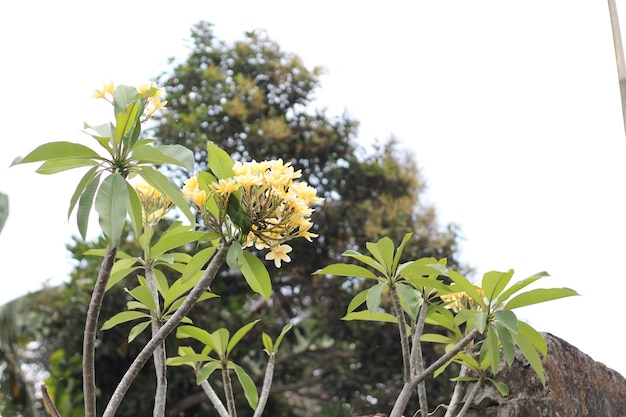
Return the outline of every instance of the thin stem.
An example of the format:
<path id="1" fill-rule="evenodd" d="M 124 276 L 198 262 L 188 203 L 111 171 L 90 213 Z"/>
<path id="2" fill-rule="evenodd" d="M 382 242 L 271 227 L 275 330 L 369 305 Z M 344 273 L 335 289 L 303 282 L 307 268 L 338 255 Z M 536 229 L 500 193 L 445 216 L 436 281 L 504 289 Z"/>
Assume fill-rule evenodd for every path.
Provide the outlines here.
<path id="1" fill-rule="evenodd" d="M 402 351 L 404 374 L 404 383 L 407 384 L 411 380 L 410 361 L 410 352 L 408 338 L 406 330 L 406 320 L 404 314 L 396 288 L 390 285 L 389 292 L 393 305 L 394 311 L 397 318 Z"/>
<path id="2" fill-rule="evenodd" d="M 454 391 L 444 417 L 453 417 L 456 412 L 461 401 L 465 386 L 466 383 L 462 381 L 458 381 L 455 385 Z M 459 377 L 465 377 L 469 372 L 469 368 L 462 365 L 459 373 Z"/>
<path id="3" fill-rule="evenodd" d="M 466 399 L 465 403 L 459 413 L 456 417 L 461 417 L 465 416 L 465 415 L 471 406 L 475 397 L 482 386 L 483 382 L 481 378 L 480 380 L 476 382 L 470 393 Z"/>
<path id="4" fill-rule="evenodd" d="M 61 417 L 61 416 L 53 401 L 45 384 L 42 384 L 41 387 L 42 395 L 44 404 L 46 409 L 52 417 Z M 34 417 L 37 414 L 33 414 Z"/>
<path id="5" fill-rule="evenodd" d="M 212 403 L 218 413 L 222 417 L 229 417 L 228 412 L 221 401 L 216 393 L 213 389 L 208 381 L 204 380 L 200 385 L 203 390 Z"/>
<path id="6" fill-rule="evenodd" d="M 227 363 L 222 363 L 222 377 L 224 388 L 224 392 L 226 399 L 229 417 L 236 417 L 237 413 L 236 414 L 236 409 L 233 391 L 232 388 L 232 383 Z"/>
<path id="7" fill-rule="evenodd" d="M 396 401 L 389 417 L 401 417 L 405 409 L 413 391 L 418 384 L 434 373 L 437 369 L 450 360 L 476 338 L 481 333 L 476 329 L 474 329 L 460 340 L 453 348 L 448 351 L 433 363 L 420 374 L 413 378 L 407 383 L 405 383 Z"/>
<path id="8" fill-rule="evenodd" d="M 200 297 L 210 285 L 216 276 L 226 259 L 226 255 L 231 242 L 228 241 L 219 249 L 209 264 L 207 268 L 180 307 L 143 348 L 126 372 L 112 396 L 104 412 L 103 417 L 113 417 L 126 393 L 139 372 L 158 346 L 178 325 L 194 306 Z"/>
<path id="9" fill-rule="evenodd" d="M 97 278 L 89 305 L 86 318 L 83 341 L 83 387 L 84 397 L 85 417 L 96 417 L 96 393 L 95 370 L 95 344 L 98 320 L 106 288 L 117 253 L 119 247 L 119 243 L 113 247 L 107 245 L 106 251 L 102 261 L 100 270 Z"/>
<path id="10" fill-rule="evenodd" d="M 421 336 L 423 333 L 428 306 L 428 300 L 423 296 L 423 302 L 420 308 L 416 325 L 414 330 L 411 357 L 411 377 L 413 378 L 424 372 L 424 362 L 421 344 Z M 418 384 L 417 389 L 420 408 L 422 417 L 428 417 L 428 404 L 425 380 Z"/>
<path id="11" fill-rule="evenodd" d="M 153 354 L 156 378 L 156 384 L 155 401 L 153 411 L 153 417 L 164 417 L 165 413 L 167 390 L 166 361 L 166 347 L 164 339 L 156 348 Z M 155 309 L 153 318 L 151 324 L 152 338 L 157 334 L 161 327 L 161 316 L 160 301 L 153 268 L 146 254 L 145 278 L 155 303 Z"/>
<path id="12" fill-rule="evenodd" d="M 254 417 L 261 417 L 265 407 L 268 399 L 273 378 L 274 368 L 275 362 L 275 358 L 274 354 L 270 354 L 267 365 L 266 369 L 262 388 L 257 407 L 253 416 Z"/>

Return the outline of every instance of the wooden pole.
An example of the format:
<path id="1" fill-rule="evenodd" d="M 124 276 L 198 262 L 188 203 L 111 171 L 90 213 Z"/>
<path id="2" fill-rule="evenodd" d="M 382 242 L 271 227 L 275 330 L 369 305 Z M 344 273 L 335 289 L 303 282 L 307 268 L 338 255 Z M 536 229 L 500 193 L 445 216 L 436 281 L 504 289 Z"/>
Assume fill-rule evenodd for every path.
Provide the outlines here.
<path id="1" fill-rule="evenodd" d="M 615 0 L 608 0 L 608 3 L 610 15 L 616 60 L 622 108 L 622 112 L 625 132 L 626 135 L 626 68 L 621 35 L 618 18 L 617 10 Z"/>

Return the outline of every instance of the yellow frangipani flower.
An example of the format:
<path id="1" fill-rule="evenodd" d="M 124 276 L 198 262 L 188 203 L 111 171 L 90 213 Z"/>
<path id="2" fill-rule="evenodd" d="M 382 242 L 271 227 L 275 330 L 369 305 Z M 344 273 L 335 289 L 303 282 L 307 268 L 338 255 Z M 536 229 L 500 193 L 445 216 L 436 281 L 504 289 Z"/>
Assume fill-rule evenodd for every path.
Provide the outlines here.
<path id="1" fill-rule="evenodd" d="M 210 187 L 213 192 L 226 196 L 228 196 L 240 188 L 242 184 L 237 182 L 234 178 L 229 178 L 225 179 L 221 179 L 216 183 L 211 184 Z"/>
<path id="2" fill-rule="evenodd" d="M 291 258 L 286 254 L 292 251 L 292 248 L 288 245 L 279 245 L 271 248 L 270 251 L 266 254 L 265 259 L 268 260 L 273 260 L 276 267 L 279 268 L 281 267 L 281 261 L 290 262 Z"/>
<path id="3" fill-rule="evenodd" d="M 98 99 L 98 98 L 102 98 L 108 100 L 108 101 L 112 101 L 112 96 L 115 89 L 115 85 L 112 81 L 108 81 L 110 82 L 105 83 L 102 89 L 96 89 L 92 95 L 92 97 Z"/>
<path id="4" fill-rule="evenodd" d="M 207 196 L 204 190 L 199 189 L 197 177 L 194 176 L 186 180 L 182 189 L 183 194 L 191 201 L 195 203 L 198 207 L 203 208 L 205 205 Z"/>
<path id="5" fill-rule="evenodd" d="M 142 205 L 143 217 L 144 222 L 150 224 L 154 224 L 161 220 L 173 206 L 171 199 L 155 189 L 142 178 L 133 183 L 133 187 L 136 191 Z"/>

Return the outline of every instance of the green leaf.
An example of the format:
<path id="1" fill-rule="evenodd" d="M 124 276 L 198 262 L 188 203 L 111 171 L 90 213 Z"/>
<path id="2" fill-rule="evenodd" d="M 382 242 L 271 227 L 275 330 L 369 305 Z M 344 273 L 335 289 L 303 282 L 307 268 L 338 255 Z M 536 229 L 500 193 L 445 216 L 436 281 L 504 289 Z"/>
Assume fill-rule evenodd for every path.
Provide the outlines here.
<path id="1" fill-rule="evenodd" d="M 419 311 L 420 307 L 423 302 L 421 295 L 413 286 L 401 282 L 397 284 L 396 288 L 404 309 L 411 318 L 411 319 L 415 320 Z"/>
<path id="2" fill-rule="evenodd" d="M 236 374 L 242 387 L 243 387 L 245 396 L 251 408 L 255 410 L 258 404 L 258 394 L 257 389 L 252 379 L 245 371 L 241 366 L 232 363 Z"/>
<path id="3" fill-rule="evenodd" d="M 484 274 L 481 285 L 484 293 L 487 298 L 490 302 L 496 299 L 503 291 L 510 281 L 514 272 L 511 268 L 509 271 L 505 272 L 491 271 Z"/>
<path id="4" fill-rule="evenodd" d="M 140 94 L 136 87 L 125 85 L 118 85 L 115 89 L 113 93 L 113 99 L 115 103 L 115 113 L 121 113 L 125 112 L 128 107 L 134 103 L 139 100 Z"/>
<path id="5" fill-rule="evenodd" d="M 371 242 L 366 242 L 366 247 L 369 251 L 379 263 L 383 265 L 390 275 L 393 273 L 392 267 L 393 263 L 394 248 L 393 241 L 387 237 L 382 237 L 379 241 L 375 243 Z"/>
<path id="6" fill-rule="evenodd" d="M 353 311 L 358 307 L 365 302 L 367 296 L 368 290 L 368 289 L 360 291 L 356 296 L 353 297 L 353 298 L 349 304 L 349 305 L 347 309 L 347 314 L 352 312 Z"/>
<path id="7" fill-rule="evenodd" d="M 49 160 L 43 163 L 36 171 L 37 173 L 44 174 L 53 174 L 77 168 L 99 166 L 99 163 L 91 159 L 55 159 L 53 160 Z"/>
<path id="8" fill-rule="evenodd" d="M 177 328 L 176 337 L 180 339 L 187 338 L 193 338 L 208 346 L 212 346 L 213 342 L 210 333 L 203 329 L 193 326 L 188 325 L 184 325 Z"/>
<path id="9" fill-rule="evenodd" d="M 138 324 L 133 327 L 129 332 L 128 339 L 128 343 L 130 343 L 138 336 L 151 324 L 151 323 L 150 319 L 146 321 Z"/>
<path id="10" fill-rule="evenodd" d="M 453 270 L 448 270 L 448 276 L 460 289 L 460 291 L 464 291 L 466 293 L 479 305 L 484 305 L 482 298 L 478 292 L 477 287 L 473 284 L 466 278 L 457 272 Z"/>
<path id="11" fill-rule="evenodd" d="M 214 144 L 213 142 L 209 141 L 208 144 L 208 157 L 209 167 L 218 179 L 222 179 L 229 178 L 234 176 L 234 172 L 232 168 L 234 163 L 229 154 Z"/>
<path id="12" fill-rule="evenodd" d="M 420 341 L 425 342 L 439 343 L 448 344 L 453 344 L 451 345 L 457 344 L 455 340 L 447 336 L 441 334 L 433 333 L 425 333 L 420 337 Z"/>
<path id="13" fill-rule="evenodd" d="M 314 275 L 319 274 L 324 274 L 340 276 L 355 277 L 360 277 L 377 280 L 377 276 L 369 270 L 363 267 L 357 265 L 349 264 L 341 264 L 332 264 L 313 272 Z"/>
<path id="14" fill-rule="evenodd" d="M 94 151 L 90 148 L 84 145 L 65 141 L 61 141 L 57 142 L 49 142 L 38 147 L 25 156 L 26 157 L 16 159 L 10 166 L 20 164 L 58 159 L 102 159 L 99 154 Z"/>
<path id="15" fill-rule="evenodd" d="M 507 396 L 509 393 L 509 388 L 504 382 L 488 378 L 488 379 L 494 386 L 502 396 Z"/>
<path id="16" fill-rule="evenodd" d="M 165 232 L 155 244 L 150 249 L 150 256 L 154 258 L 158 257 L 168 251 L 192 242 L 196 242 L 206 234 L 203 232 L 190 230 L 190 226 L 182 226 L 186 230 L 182 232 L 170 233 Z"/>
<path id="17" fill-rule="evenodd" d="M 504 326 L 500 322 L 496 322 L 496 329 L 502 348 L 502 352 L 506 362 L 509 366 L 512 364 L 515 358 L 515 347 L 513 343 L 513 339 L 510 331 Z"/>
<path id="18" fill-rule="evenodd" d="M 184 365 L 193 366 L 197 363 L 208 361 L 212 359 L 210 356 L 196 353 L 191 353 L 193 354 L 188 354 L 176 357 L 168 358 L 166 362 L 168 366 L 179 366 Z"/>
<path id="19" fill-rule="evenodd" d="M 496 321 L 497 322 L 503 325 L 507 328 L 513 333 L 517 333 L 518 329 L 518 320 L 516 316 L 512 311 L 506 310 L 501 310 L 494 313 Z"/>
<path id="20" fill-rule="evenodd" d="M 192 225 L 196 223 L 196 219 L 190 208 L 190 204 L 187 198 L 183 194 L 180 188 L 172 181 L 160 172 L 153 168 L 148 166 L 140 166 L 138 169 L 140 175 L 153 187 L 164 195 L 168 196 L 173 202 L 183 213 Z"/>
<path id="21" fill-rule="evenodd" d="M 527 323 L 523 322 L 519 322 L 518 331 L 521 335 L 533 345 L 543 356 L 547 356 L 547 344 L 542 334 L 535 329 Z"/>
<path id="22" fill-rule="evenodd" d="M 352 250 L 347 250 L 341 254 L 343 256 L 350 257 L 356 259 L 365 264 L 375 269 L 384 275 L 387 275 L 387 272 L 384 266 L 379 263 L 371 257 L 363 255 L 356 251 Z"/>
<path id="23" fill-rule="evenodd" d="M 155 147 L 150 145 L 142 145 L 133 149 L 132 158 L 138 162 L 136 163 L 158 165 L 169 164 L 188 168 L 180 160 L 164 152 L 163 151 L 162 146 Z M 193 172 L 193 164 L 191 170 Z"/>
<path id="24" fill-rule="evenodd" d="M 271 338 L 267 333 L 263 332 L 262 335 L 262 340 L 264 348 L 267 353 L 271 355 L 274 351 L 273 347 L 273 343 Z"/>
<path id="25" fill-rule="evenodd" d="M 141 202 L 137 193 L 135 189 L 127 182 L 128 196 L 129 196 L 128 203 L 127 211 L 129 215 L 131 226 L 136 236 L 140 236 L 142 232 L 143 220 L 143 210 Z"/>
<path id="26" fill-rule="evenodd" d="M 484 334 L 484 332 L 487 326 L 487 314 L 483 311 L 477 311 L 474 316 L 474 320 L 476 328 L 478 329 L 481 334 Z"/>
<path id="27" fill-rule="evenodd" d="M 360 311 L 352 312 L 344 316 L 341 320 L 350 321 L 354 320 L 371 321 L 397 323 L 397 318 L 391 314 L 379 311 L 373 315 L 367 310 L 362 310 Z"/>
<path id="28" fill-rule="evenodd" d="M 492 373 L 496 375 L 499 369 L 500 359 L 499 340 L 493 326 L 489 326 L 487 330 L 487 341 L 490 346 L 490 365 Z"/>
<path id="29" fill-rule="evenodd" d="M 510 287 L 501 294 L 499 298 L 502 301 L 506 300 L 512 295 L 518 292 L 525 287 L 544 277 L 550 276 L 547 272 L 539 272 L 529 277 L 517 282 Z"/>
<path id="30" fill-rule="evenodd" d="M 126 290 L 131 296 L 144 305 L 151 311 L 156 311 L 156 304 L 150 289 L 147 286 L 141 285 L 131 290 Z"/>
<path id="31" fill-rule="evenodd" d="M 531 366 L 538 376 L 544 386 L 545 386 L 546 382 L 546 378 L 545 373 L 541 359 L 537 351 L 533 345 L 524 337 L 523 332 L 520 331 L 518 334 L 512 334 L 513 337 L 520 350 L 529 362 Z M 520 325 L 520 330 L 522 327 Z"/>
<path id="32" fill-rule="evenodd" d="M 271 280 L 268 272 L 263 263 L 254 255 L 249 252 L 245 251 L 238 258 L 238 262 L 242 273 L 248 284 L 253 291 L 263 296 L 267 300 L 269 300 L 271 293 Z"/>
<path id="33" fill-rule="evenodd" d="M 77 213 L 77 224 L 79 232 L 83 240 L 85 240 L 87 234 L 89 219 L 93 205 L 95 195 L 100 182 L 100 176 L 99 174 L 92 179 L 92 180 L 84 189 L 79 199 Z"/>
<path id="34" fill-rule="evenodd" d="M 182 283 L 184 283 L 195 275 L 198 271 L 202 270 L 209 261 L 216 251 L 216 248 L 212 246 L 201 250 L 198 252 L 190 259 L 181 276 Z"/>
<path id="35" fill-rule="evenodd" d="M 399 268 L 398 272 L 401 276 L 414 282 L 418 282 L 419 279 L 429 279 L 429 282 L 434 280 L 439 275 L 448 275 L 448 269 L 443 265 L 439 263 L 433 258 L 422 258 L 404 264 Z"/>
<path id="36" fill-rule="evenodd" d="M 238 259 L 241 255 L 243 251 L 242 245 L 235 241 L 234 240 L 228 250 L 226 261 L 230 269 L 235 270 L 239 270 L 240 268 L 238 261 Z"/>
<path id="37" fill-rule="evenodd" d="M 141 318 L 150 318 L 150 315 L 139 311 L 134 310 L 132 311 L 124 311 L 116 314 L 104 323 L 101 328 L 102 331 L 110 329 L 122 323 L 123 323 Z"/>
<path id="38" fill-rule="evenodd" d="M 247 333 L 261 320 L 259 319 L 245 325 L 238 330 L 230 339 L 227 345 L 226 353 L 228 356 L 234 348 Z"/>
<path id="39" fill-rule="evenodd" d="M 386 283 L 378 283 L 369 289 L 367 292 L 366 302 L 367 308 L 371 315 L 374 316 L 378 310 L 380 303 L 382 294 L 386 287 Z"/>
<path id="40" fill-rule="evenodd" d="M 95 208 L 99 215 L 100 226 L 110 246 L 115 246 L 120 240 L 126 218 L 128 195 L 128 190 L 126 186 L 126 182 L 119 173 L 114 173 L 105 178 L 98 190 L 95 201 Z"/>
<path id="41" fill-rule="evenodd" d="M 196 377 L 196 383 L 199 385 L 204 381 L 208 379 L 214 371 L 220 368 L 220 366 L 219 362 L 213 361 L 211 361 L 204 365 L 197 374 Z"/>
<path id="42" fill-rule="evenodd" d="M 412 235 L 412 233 L 406 233 L 401 243 L 397 249 L 393 260 L 392 271 L 396 271 L 400 261 L 401 256 L 406 245 L 409 241 Z"/>
<path id="43" fill-rule="evenodd" d="M 78 184 L 72 196 L 70 201 L 70 205 L 68 211 L 68 219 L 69 219 L 74 208 L 80 197 L 85 189 L 92 181 L 98 175 L 98 167 L 94 167 L 88 171 L 81 179 Z"/>
<path id="44" fill-rule="evenodd" d="M 132 258 L 128 259 L 121 259 L 116 261 L 111 270 L 111 274 L 106 286 L 107 291 L 112 287 L 119 282 L 124 278 L 134 271 L 140 268 L 140 266 L 135 266 L 138 261 L 138 258 Z"/>
<path id="45" fill-rule="evenodd" d="M 221 358 L 227 357 L 227 349 L 229 338 L 229 333 L 228 329 L 221 328 L 210 334 L 212 342 L 209 346 L 210 346 L 219 354 Z"/>
<path id="46" fill-rule="evenodd" d="M 551 288 L 549 289 L 541 288 L 527 291 L 527 292 L 519 294 L 511 299 L 504 307 L 504 309 L 509 310 L 517 308 L 540 303 L 566 297 L 578 295 L 577 291 L 567 288 Z"/>
<path id="47" fill-rule="evenodd" d="M 274 345 L 274 354 L 278 350 L 281 343 L 287 333 L 291 330 L 292 326 L 292 324 L 287 323 L 289 324 L 284 325 L 279 336 L 278 336 Z"/>
<path id="48" fill-rule="evenodd" d="M 177 161 L 176 165 L 180 166 L 186 169 L 191 172 L 194 172 L 195 168 L 195 161 L 193 151 L 186 147 L 178 144 L 173 145 L 160 145 L 156 147 L 160 151 L 171 158 L 175 159 Z"/>

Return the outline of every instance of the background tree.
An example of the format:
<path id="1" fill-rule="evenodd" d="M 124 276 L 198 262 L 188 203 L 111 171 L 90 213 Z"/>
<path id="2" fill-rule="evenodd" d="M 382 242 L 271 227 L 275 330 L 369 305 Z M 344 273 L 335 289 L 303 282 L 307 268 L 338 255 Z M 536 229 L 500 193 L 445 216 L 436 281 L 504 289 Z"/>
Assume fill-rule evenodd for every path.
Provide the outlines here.
<path id="1" fill-rule="evenodd" d="M 262 378 L 261 331 L 277 335 L 284 324 L 294 323 L 277 356 L 275 381 L 266 414 L 280 416 L 346 416 L 388 410 L 399 391 L 402 374 L 400 352 L 395 326 L 340 321 L 351 298 L 361 287 L 362 281 L 312 276 L 312 272 L 330 263 L 344 261 L 340 254 L 347 249 L 361 249 L 365 243 L 386 235 L 399 242 L 407 231 L 415 234 L 404 253 L 408 260 L 423 256 L 447 257 L 450 266 L 458 267 L 455 256 L 457 236 L 454 226 L 440 227 L 434 209 L 419 200 L 425 186 L 412 155 L 401 149 L 398 139 L 391 138 L 366 151 L 356 142 L 358 123 L 345 114 L 333 118 L 323 110 L 313 108 L 314 92 L 320 85 L 321 68 L 307 69 L 297 55 L 285 52 L 262 31 L 246 32 L 244 39 L 229 45 L 215 38 L 209 23 L 201 22 L 192 28 L 190 54 L 184 61 L 173 61 L 172 70 L 159 76 L 156 82 L 167 90 L 167 110 L 154 119 L 153 135 L 164 144 L 182 144 L 194 150 L 199 169 L 206 168 L 206 145 L 210 139 L 240 161 L 281 158 L 302 171 L 303 179 L 315 186 L 325 201 L 313 217 L 320 237 L 305 246 L 293 241 L 293 261 L 279 270 L 268 264 L 275 288 L 269 302 L 252 295 L 238 272 L 224 271 L 211 290 L 222 297 L 199 305 L 190 315 L 198 325 L 211 330 L 221 327 L 238 328 L 255 316 L 263 319 L 247 337 L 251 349 L 235 361 L 248 364 Z M 83 322 L 90 289 L 99 260 L 83 256 L 85 249 L 103 246 L 104 242 L 76 242 L 69 246 L 77 262 L 71 281 L 53 296 L 43 295 L 37 301 L 47 333 L 42 343 L 41 360 L 48 364 L 57 405 L 66 406 L 65 417 L 81 405 L 80 368 L 81 334 L 73 330 Z M 121 326 L 99 334 L 100 346 L 97 350 L 99 403 L 103 405 L 139 346 L 125 341 L 128 329 Z M 182 368 L 169 368 L 169 416 L 213 416 L 205 396 L 195 384 L 191 372 Z M 146 402 L 155 388 L 149 363 L 125 400 L 123 410 L 130 410 L 132 416 L 150 416 L 152 404 Z M 124 308 L 128 297 L 120 288 L 135 285 L 131 276 L 108 293 L 101 316 L 103 321 Z M 432 387 L 447 395 L 444 378 Z M 173 355 L 177 341 L 170 340 L 167 345 Z M 138 248 L 124 247 L 124 251 L 131 254 Z M 170 173 L 181 181 L 180 173 Z"/>

